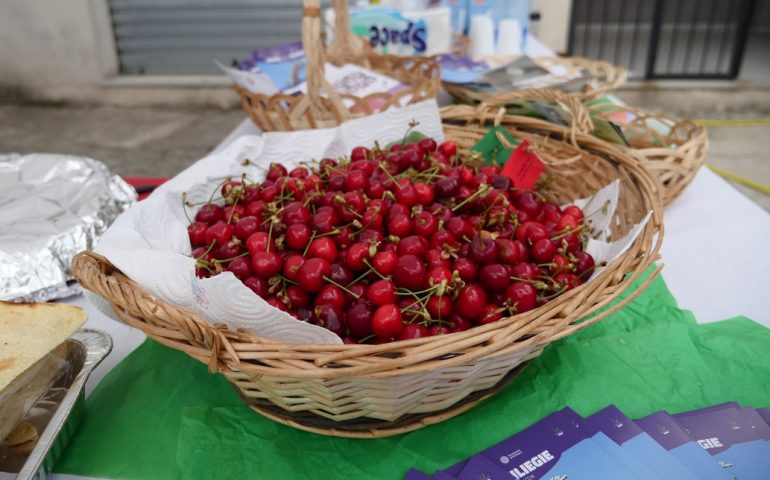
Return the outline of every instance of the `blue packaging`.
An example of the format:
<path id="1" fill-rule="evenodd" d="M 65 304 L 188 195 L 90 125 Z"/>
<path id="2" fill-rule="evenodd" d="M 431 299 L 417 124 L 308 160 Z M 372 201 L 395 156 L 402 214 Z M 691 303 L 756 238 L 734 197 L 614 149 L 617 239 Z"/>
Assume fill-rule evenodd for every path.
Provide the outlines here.
<path id="1" fill-rule="evenodd" d="M 483 473 L 484 464 L 489 466 L 489 476 L 498 475 L 500 471 L 507 472 L 506 479 L 521 480 L 532 480 L 558 478 L 568 478 L 572 480 L 614 480 L 620 478 L 635 478 L 628 468 L 612 457 L 595 442 L 585 436 L 581 430 L 562 412 L 555 412 L 519 433 L 473 457 L 483 457 L 486 462 L 479 460 L 474 462 L 474 473 L 478 474 Z M 461 473 L 466 471 L 470 462 L 462 467 Z M 446 471 L 454 470 L 457 464 Z"/>
<path id="2" fill-rule="evenodd" d="M 613 443 L 617 445 L 628 455 L 644 465 L 650 474 L 650 478 L 659 478 L 663 480 L 698 480 L 696 476 L 679 461 L 659 444 L 647 433 L 615 406 L 609 406 L 584 420 L 582 426 L 588 436 L 593 436 L 600 432 L 606 435 Z"/>
<path id="3" fill-rule="evenodd" d="M 706 480 L 734 480 L 730 474 L 721 468 L 711 456 L 707 453 L 694 441 L 688 435 L 676 421 L 667 412 L 657 412 L 644 418 L 635 420 L 636 424 L 651 436 L 654 440 L 679 461 L 699 479 Z"/>
<path id="4" fill-rule="evenodd" d="M 442 0 L 441 5 L 450 8 L 450 25 L 453 33 L 459 35 L 466 35 L 468 30 L 468 0 Z"/>
<path id="5" fill-rule="evenodd" d="M 738 408 L 731 407 L 715 410 L 697 411 L 678 414 L 673 416 L 687 434 L 712 456 L 717 462 L 721 466 L 733 476 L 741 480 L 767 480 L 770 469 L 770 443 L 760 437 L 760 432 L 752 428 L 750 424 Z"/>

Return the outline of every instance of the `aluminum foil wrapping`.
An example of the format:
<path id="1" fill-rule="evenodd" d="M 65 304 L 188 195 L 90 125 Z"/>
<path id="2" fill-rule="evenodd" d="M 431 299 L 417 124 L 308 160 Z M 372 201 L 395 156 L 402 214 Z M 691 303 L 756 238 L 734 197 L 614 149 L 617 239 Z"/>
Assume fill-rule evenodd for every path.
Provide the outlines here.
<path id="1" fill-rule="evenodd" d="M 112 175 L 104 164 L 89 158 L 54 154 L 0 155 L 0 300 L 19 301 L 45 301 L 68 296 L 81 291 L 70 275 L 70 266 L 73 256 L 81 251 L 93 248 L 97 240 L 118 215 L 136 202 L 136 191 L 117 175 Z"/>

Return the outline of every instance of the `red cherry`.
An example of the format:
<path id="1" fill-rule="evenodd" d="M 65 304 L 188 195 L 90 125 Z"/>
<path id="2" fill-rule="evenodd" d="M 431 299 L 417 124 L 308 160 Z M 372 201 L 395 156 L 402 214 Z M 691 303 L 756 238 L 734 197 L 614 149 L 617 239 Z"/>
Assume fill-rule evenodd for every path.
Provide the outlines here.
<path id="1" fill-rule="evenodd" d="M 339 219 L 335 210 L 331 207 L 321 207 L 316 212 L 311 219 L 311 227 L 321 233 L 328 233 L 339 224 Z"/>
<path id="2" fill-rule="evenodd" d="M 411 212 L 409 208 L 404 205 L 397 203 L 393 203 L 388 210 L 387 219 L 389 223 L 391 219 L 400 214 L 408 218 L 411 216 Z"/>
<path id="3" fill-rule="evenodd" d="M 286 299 L 288 303 L 289 308 L 295 309 L 306 308 L 310 305 L 309 295 L 305 291 L 300 288 L 296 286 L 291 285 L 286 288 Z"/>
<path id="4" fill-rule="evenodd" d="M 275 181 L 279 178 L 286 176 L 288 173 L 287 169 L 283 165 L 275 163 L 271 163 L 268 168 L 268 171 L 266 176 L 267 180 Z"/>
<path id="5" fill-rule="evenodd" d="M 479 280 L 486 290 L 492 292 L 497 292 L 504 291 L 508 285 L 509 281 L 509 276 L 508 269 L 504 266 L 500 264 L 488 264 L 482 268 L 479 274 Z"/>
<path id="6" fill-rule="evenodd" d="M 459 179 L 448 177 L 440 179 L 434 184 L 434 189 L 436 197 L 443 199 L 447 199 L 455 196 L 459 192 L 460 184 Z"/>
<path id="7" fill-rule="evenodd" d="M 452 274 L 448 267 L 435 267 L 430 270 L 426 278 L 426 283 L 430 286 L 439 285 L 443 282 L 448 285 L 452 279 Z"/>
<path id="8" fill-rule="evenodd" d="M 395 303 L 396 299 L 395 286 L 391 280 L 383 279 L 369 285 L 366 291 L 366 296 L 369 301 L 376 305 L 383 305 Z"/>
<path id="9" fill-rule="evenodd" d="M 470 237 L 472 234 L 472 227 L 466 220 L 461 217 L 452 217 L 446 223 L 445 227 L 455 238 Z"/>
<path id="10" fill-rule="evenodd" d="M 254 293 L 263 298 L 266 298 L 268 294 L 268 284 L 266 280 L 261 278 L 252 276 L 243 280 L 244 285 L 252 290 Z"/>
<path id="11" fill-rule="evenodd" d="M 311 218 L 310 210 L 301 202 L 295 201 L 287 204 L 284 209 L 282 215 L 283 222 L 288 226 L 296 224 L 307 224 Z"/>
<path id="12" fill-rule="evenodd" d="M 422 237 L 429 238 L 438 230 L 438 221 L 431 213 L 423 211 L 417 214 L 414 220 L 414 233 Z"/>
<path id="13" fill-rule="evenodd" d="M 331 331 L 339 336 L 344 336 L 346 328 L 343 322 L 342 313 L 331 305 L 325 304 L 316 306 L 313 310 L 313 322 L 318 325 L 323 327 Z"/>
<path id="14" fill-rule="evenodd" d="M 337 250 L 337 246 L 331 238 L 327 237 L 321 237 L 313 240 L 310 244 L 307 255 L 310 257 L 316 257 L 325 259 L 326 261 L 330 263 L 336 260 L 338 251 Z"/>
<path id="15" fill-rule="evenodd" d="M 262 278 L 267 279 L 279 274 L 282 268 L 282 262 L 281 258 L 277 253 L 271 252 L 257 252 L 252 255 L 252 267 L 256 275 Z"/>
<path id="16" fill-rule="evenodd" d="M 425 152 L 432 152 L 436 151 L 437 147 L 437 143 L 434 139 L 430 138 L 422 138 L 418 143 L 419 147 Z"/>
<path id="17" fill-rule="evenodd" d="M 384 276 L 390 275 L 395 269 L 398 259 L 398 255 L 394 252 L 382 251 L 384 252 L 379 252 L 372 258 L 372 265 L 378 273 Z"/>
<path id="18" fill-rule="evenodd" d="M 534 280 L 536 276 L 541 273 L 538 268 L 534 265 L 530 263 L 520 263 L 513 266 L 511 270 L 511 274 L 515 277 L 520 279 L 529 280 Z"/>
<path id="19" fill-rule="evenodd" d="M 557 223 L 556 227 L 556 231 L 560 232 L 565 231 L 570 231 L 576 229 L 580 224 L 572 215 L 568 214 L 564 214 L 561 218 Z"/>
<path id="20" fill-rule="evenodd" d="M 418 257 L 412 254 L 406 254 L 399 258 L 393 273 L 393 279 L 397 286 L 411 290 L 416 291 L 422 287 L 426 271 L 425 265 Z"/>
<path id="21" fill-rule="evenodd" d="M 456 247 L 458 243 L 456 237 L 450 232 L 446 230 L 439 230 L 431 236 L 431 248 L 438 249 L 443 249 L 447 247 Z"/>
<path id="22" fill-rule="evenodd" d="M 361 146 L 357 146 L 352 149 L 350 159 L 354 162 L 360 160 L 366 160 L 370 155 L 370 151 L 368 148 Z"/>
<path id="23" fill-rule="evenodd" d="M 329 276 L 330 279 L 338 284 L 343 285 L 348 285 L 354 280 L 353 273 L 347 266 L 341 263 L 333 263 L 330 267 L 331 270 Z"/>
<path id="24" fill-rule="evenodd" d="M 252 276 L 253 274 L 250 264 L 249 260 L 244 257 L 240 257 L 234 259 L 227 265 L 226 270 L 230 271 L 238 278 L 242 280 Z"/>
<path id="25" fill-rule="evenodd" d="M 561 289 L 565 291 L 570 290 L 577 287 L 583 283 L 577 276 L 571 273 L 565 272 L 560 272 L 555 274 L 553 278 L 555 283 L 559 285 Z"/>
<path id="26" fill-rule="evenodd" d="M 225 244 L 219 246 L 214 249 L 212 253 L 214 258 L 218 260 L 231 260 L 239 256 L 242 252 L 241 246 L 240 242 L 236 239 Z"/>
<path id="27" fill-rule="evenodd" d="M 366 267 L 365 260 L 368 260 L 370 247 L 367 243 L 359 242 L 350 246 L 346 253 L 345 262 L 352 270 L 356 272 L 364 270 Z"/>
<path id="28" fill-rule="evenodd" d="M 283 267 L 283 273 L 286 278 L 291 281 L 297 283 L 299 280 L 299 273 L 300 269 L 305 262 L 305 258 L 300 255 L 293 255 L 286 258 Z"/>
<path id="29" fill-rule="evenodd" d="M 400 341 L 428 337 L 426 336 L 430 336 L 430 332 L 428 328 L 422 325 L 418 324 L 407 324 L 403 328 L 396 338 L 396 339 Z"/>
<path id="30" fill-rule="evenodd" d="M 388 223 L 388 230 L 390 234 L 402 238 L 407 236 L 411 233 L 412 229 L 412 223 L 410 219 L 405 215 L 401 214 L 397 214 L 390 219 Z"/>
<path id="31" fill-rule="evenodd" d="M 223 219 L 223 212 L 222 208 L 217 205 L 211 204 L 206 204 L 196 213 L 195 217 L 195 221 L 205 223 L 211 225 Z"/>
<path id="32" fill-rule="evenodd" d="M 516 200 L 516 207 L 530 215 L 533 218 L 537 217 L 541 210 L 542 204 L 537 195 L 531 191 L 523 191 Z"/>
<path id="33" fill-rule="evenodd" d="M 417 200 L 419 204 L 424 205 L 429 205 L 433 203 L 435 196 L 434 188 L 430 185 L 425 183 L 414 183 L 414 189 L 417 196 Z"/>
<path id="34" fill-rule="evenodd" d="M 300 166 L 301 167 L 296 167 L 289 172 L 290 177 L 299 179 L 306 178 L 309 174 L 309 172 L 307 168 Z"/>
<path id="35" fill-rule="evenodd" d="M 287 307 L 285 303 L 281 300 L 278 298 L 274 296 L 270 297 L 269 296 L 266 300 L 269 305 L 282 311 L 287 311 Z"/>
<path id="36" fill-rule="evenodd" d="M 345 314 L 345 322 L 350 332 L 355 338 L 361 339 L 372 335 L 372 316 L 374 312 L 372 305 L 369 302 L 361 301 L 352 306 Z"/>
<path id="37" fill-rule="evenodd" d="M 401 256 L 410 254 L 412 255 L 423 256 L 429 250 L 429 242 L 424 237 L 413 235 L 401 239 L 398 243 L 397 253 Z"/>
<path id="38" fill-rule="evenodd" d="M 389 339 L 397 336 L 403 328 L 401 313 L 397 306 L 393 304 L 381 305 L 374 313 L 372 319 L 372 328 L 376 336 L 382 339 Z"/>
<path id="39" fill-rule="evenodd" d="M 517 313 L 522 313 L 531 310 L 537 306 L 537 293 L 535 288 L 530 283 L 522 282 L 514 282 L 506 288 L 505 296 L 508 302 L 513 306 L 514 306 Z"/>
<path id="40" fill-rule="evenodd" d="M 311 230 L 309 226 L 302 224 L 295 224 L 287 227 L 285 239 L 287 246 L 292 249 L 298 251 L 304 251 L 311 237 Z"/>
<path id="41" fill-rule="evenodd" d="M 229 223 L 234 223 L 240 220 L 241 217 L 245 216 L 245 207 L 240 204 L 236 205 L 228 205 L 223 208 L 223 219 Z"/>
<path id="42" fill-rule="evenodd" d="M 526 231 L 525 237 L 526 241 L 529 245 L 533 245 L 539 241 L 539 240 L 548 238 L 548 233 L 544 227 L 540 223 L 536 222 L 530 222 Z"/>
<path id="43" fill-rule="evenodd" d="M 384 237 L 382 231 L 378 230 L 371 229 L 367 229 L 360 233 L 358 239 L 359 242 L 370 244 L 377 244 L 382 241 Z"/>
<path id="44" fill-rule="evenodd" d="M 259 252 L 274 251 L 275 249 L 271 242 L 268 244 L 269 236 L 266 232 L 256 232 L 248 237 L 246 241 L 246 247 L 252 256 Z"/>
<path id="45" fill-rule="evenodd" d="M 191 245 L 193 248 L 206 245 L 206 231 L 208 228 L 208 224 L 201 222 L 196 222 L 188 225 L 188 235 Z"/>
<path id="46" fill-rule="evenodd" d="M 484 325 L 498 321 L 502 318 L 502 313 L 494 304 L 488 304 L 484 306 L 481 317 L 480 316 L 479 324 Z"/>
<path id="47" fill-rule="evenodd" d="M 326 260 L 321 258 L 311 258 L 306 261 L 299 270 L 299 286 L 308 292 L 318 292 L 325 284 L 324 277 L 329 275 L 331 271 L 330 263 Z"/>
<path id="48" fill-rule="evenodd" d="M 456 155 L 457 151 L 457 147 L 454 141 L 448 140 L 440 144 L 437 150 L 444 155 L 450 158 Z"/>
<path id="49" fill-rule="evenodd" d="M 595 262 L 592 256 L 584 251 L 582 251 L 575 254 L 575 266 L 576 272 L 581 280 L 586 281 L 592 274 L 595 268 Z"/>
<path id="50" fill-rule="evenodd" d="M 584 212 L 578 207 L 574 205 L 570 205 L 564 209 L 563 214 L 572 216 L 579 224 L 583 222 L 584 218 Z"/>
<path id="51" fill-rule="evenodd" d="M 321 305 L 331 305 L 341 312 L 344 308 L 346 303 L 345 293 L 337 286 L 332 284 L 328 284 L 323 286 L 316 296 L 315 303 L 316 306 Z"/>
<path id="52" fill-rule="evenodd" d="M 539 263 L 548 263 L 552 261 L 556 252 L 556 246 L 554 242 L 547 238 L 544 238 L 537 241 L 531 248 L 530 253 L 534 260 Z"/>
<path id="53" fill-rule="evenodd" d="M 232 225 L 228 224 L 221 220 L 220 220 L 206 230 L 205 237 L 206 244 L 209 245 L 214 241 L 218 245 L 223 245 L 229 242 L 232 237 L 234 232 L 234 228 Z"/>
<path id="54" fill-rule="evenodd" d="M 251 216 L 256 218 L 260 221 L 262 221 L 264 217 L 263 214 L 267 204 L 263 201 L 259 200 L 246 204 L 245 211 L 245 216 Z"/>
<path id="55" fill-rule="evenodd" d="M 448 318 L 451 314 L 453 310 L 453 304 L 451 298 L 447 295 L 434 295 L 427 300 L 426 309 L 431 316 L 432 319 L 437 320 L 443 320 Z"/>
<path id="56" fill-rule="evenodd" d="M 394 190 L 395 197 L 397 203 L 409 208 L 412 207 L 418 203 L 418 197 L 413 184 L 408 180 L 404 179 L 399 181 L 397 186 Z"/>
<path id="57" fill-rule="evenodd" d="M 572 253 L 577 253 L 581 247 L 581 243 L 579 238 L 577 234 L 573 233 L 568 233 L 560 239 L 558 243 L 559 247 L 567 252 Z"/>
<path id="58" fill-rule="evenodd" d="M 501 239 L 499 238 L 495 240 L 498 247 L 499 256 L 499 260 L 508 265 L 513 265 L 519 261 L 520 261 L 520 250 L 513 240 L 507 239 Z"/>
<path id="59" fill-rule="evenodd" d="M 482 313 L 483 308 L 487 302 L 487 296 L 483 288 L 477 284 L 471 284 L 462 288 L 459 293 L 455 305 L 457 313 L 468 321 L 478 319 Z"/>
<path id="60" fill-rule="evenodd" d="M 470 244 L 469 257 L 474 261 L 480 264 L 488 264 L 496 262 L 498 258 L 498 247 L 494 240 L 490 239 L 485 239 L 478 237 L 473 240 Z"/>
<path id="61" fill-rule="evenodd" d="M 451 267 L 450 256 L 448 253 L 442 250 L 434 249 L 430 249 L 425 254 L 425 258 L 428 265 L 428 269 L 432 269 L 441 267 L 448 269 Z"/>
<path id="62" fill-rule="evenodd" d="M 453 332 L 450 329 L 445 326 L 441 325 L 435 325 L 429 328 L 430 337 L 431 336 L 445 335 Z"/>
<path id="63" fill-rule="evenodd" d="M 455 313 L 450 316 L 449 319 L 450 327 L 452 331 L 463 331 L 467 330 L 471 328 L 472 324 Z"/>
<path id="64" fill-rule="evenodd" d="M 259 222 L 256 217 L 250 216 L 243 216 L 237 223 L 234 228 L 234 233 L 237 238 L 244 242 L 253 234 L 259 230 Z"/>
<path id="65" fill-rule="evenodd" d="M 463 281 L 468 282 L 472 281 L 476 278 L 477 272 L 477 268 L 475 263 L 469 259 L 465 258 L 458 258 L 454 263 L 454 270 L 457 271 L 459 276 Z"/>

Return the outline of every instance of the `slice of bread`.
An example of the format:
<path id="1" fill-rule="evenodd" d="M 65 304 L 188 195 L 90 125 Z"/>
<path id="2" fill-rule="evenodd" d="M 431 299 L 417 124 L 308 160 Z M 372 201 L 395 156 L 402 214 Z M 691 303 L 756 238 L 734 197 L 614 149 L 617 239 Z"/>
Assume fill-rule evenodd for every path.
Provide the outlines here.
<path id="1" fill-rule="evenodd" d="M 53 350 L 85 323 L 87 316 L 83 310 L 77 307 L 65 304 L 55 303 L 24 304 L 0 302 L 0 393 L 4 390 L 11 382 L 48 353 Z"/>
<path id="2" fill-rule="evenodd" d="M 64 341 L 86 322 L 87 316 L 82 309 L 65 304 L 21 304 L 0 302 L 0 443 L 25 416 L 27 411 L 42 394 L 49 389 L 60 373 L 64 361 L 62 355 Z M 46 355 L 56 349 L 59 355 Z"/>

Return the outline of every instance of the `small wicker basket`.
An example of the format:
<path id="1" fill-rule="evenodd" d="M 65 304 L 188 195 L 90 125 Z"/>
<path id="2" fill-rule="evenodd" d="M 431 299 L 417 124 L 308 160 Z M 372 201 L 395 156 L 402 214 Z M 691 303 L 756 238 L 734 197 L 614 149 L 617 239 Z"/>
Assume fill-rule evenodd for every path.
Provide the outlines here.
<path id="1" fill-rule="evenodd" d="M 705 128 L 685 119 L 680 119 L 664 114 L 649 112 L 639 108 L 614 106 L 609 109 L 598 105 L 589 108 L 590 113 L 614 122 L 620 127 L 632 148 L 631 153 L 635 156 L 654 174 L 658 177 L 663 186 L 663 202 L 666 207 L 680 196 L 693 179 L 700 168 L 705 162 L 708 150 L 708 136 Z"/>
<path id="2" fill-rule="evenodd" d="M 334 40 L 326 52 L 321 35 L 320 0 L 303 0 L 302 41 L 307 60 L 307 95 L 290 95 L 282 93 L 271 95 L 257 94 L 236 85 L 242 107 L 257 127 L 264 131 L 285 131 L 334 127 L 349 119 L 369 115 L 377 111 L 382 111 L 395 105 L 409 104 L 436 97 L 440 86 L 440 68 L 434 60 L 423 57 L 402 57 L 391 55 L 378 55 L 370 53 L 364 40 L 352 34 L 349 24 L 348 0 L 332 0 L 332 6 L 335 11 Z M 336 65 L 353 63 L 373 70 L 403 82 L 407 87 L 396 92 L 380 92 L 361 97 L 335 92 L 324 76 L 324 67 L 327 60 Z"/>
<path id="3" fill-rule="evenodd" d="M 620 198 L 613 225 L 613 239 L 622 237 L 649 212 L 653 213 L 630 248 L 586 284 L 569 291 L 537 309 L 463 332 L 379 345 L 299 345 L 270 340 L 245 331 L 230 331 L 223 325 L 212 325 L 193 313 L 159 300 L 112 266 L 108 260 L 92 252 L 83 252 L 73 260 L 73 274 L 83 287 L 107 299 L 119 318 L 161 343 L 184 352 L 209 365 L 210 371 L 222 373 L 252 409 L 274 420 L 300 429 L 328 435 L 368 438 L 401 434 L 460 414 L 507 384 L 529 360 L 540 354 L 545 346 L 597 321 L 628 303 L 654 278 L 658 268 L 641 287 L 622 300 L 618 298 L 656 260 L 662 239 L 661 208 L 656 180 L 632 156 L 592 136 L 574 132 L 572 143 L 546 131 L 536 133 L 527 117 L 517 117 L 521 120 L 507 119 L 507 126 L 518 128 L 547 165 L 546 176 L 552 201 L 565 202 L 588 196 L 616 178 L 621 182 Z M 463 153 L 484 133 L 483 122 L 466 117 L 463 121 L 448 120 L 446 135 L 458 141 Z"/>
<path id="4" fill-rule="evenodd" d="M 595 99 L 600 97 L 624 84 L 627 78 L 627 72 L 623 69 L 606 62 L 576 57 L 536 57 L 532 59 L 543 68 L 550 69 L 557 66 L 564 71 L 564 79 L 568 79 L 569 75 L 577 71 L 589 71 L 590 79 L 581 92 L 573 95 L 583 101 Z M 442 85 L 446 91 L 461 103 L 477 104 L 495 95 L 492 93 L 484 92 L 459 84 L 443 82 Z"/>

